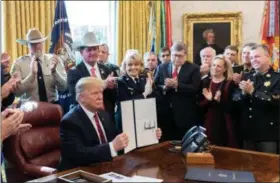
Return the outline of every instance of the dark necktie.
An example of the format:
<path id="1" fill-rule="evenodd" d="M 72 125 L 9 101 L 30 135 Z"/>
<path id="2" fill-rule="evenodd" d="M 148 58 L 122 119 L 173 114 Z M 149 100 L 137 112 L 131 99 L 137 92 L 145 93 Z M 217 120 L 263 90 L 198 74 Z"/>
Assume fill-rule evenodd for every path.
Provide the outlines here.
<path id="1" fill-rule="evenodd" d="M 96 125 L 97 131 L 99 135 L 101 143 L 102 144 L 106 143 L 107 142 L 105 136 L 105 135 L 102 130 L 100 121 L 99 120 L 98 115 L 96 112 L 94 115 L 94 120 Z"/>
<path id="2" fill-rule="evenodd" d="M 39 97 L 40 101 L 48 102 L 46 90 L 44 80 L 41 64 L 39 59 L 37 57 L 36 62 L 37 60 L 38 70 L 37 75 L 38 87 Z"/>
<path id="3" fill-rule="evenodd" d="M 140 90 L 141 89 L 140 85 L 139 78 L 135 78 L 135 82 L 138 89 Z"/>

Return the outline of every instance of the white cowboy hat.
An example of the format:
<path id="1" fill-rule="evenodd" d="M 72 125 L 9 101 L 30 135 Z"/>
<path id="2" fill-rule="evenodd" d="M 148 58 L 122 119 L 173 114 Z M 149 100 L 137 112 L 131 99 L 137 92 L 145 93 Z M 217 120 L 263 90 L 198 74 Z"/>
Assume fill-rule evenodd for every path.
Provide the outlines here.
<path id="1" fill-rule="evenodd" d="M 89 32 L 85 33 L 83 37 L 79 40 L 74 42 L 73 44 L 73 48 L 74 50 L 78 50 L 79 51 L 81 47 L 92 47 L 99 46 L 102 44 L 97 41 L 97 40 L 94 32 Z"/>
<path id="2" fill-rule="evenodd" d="M 29 29 L 26 35 L 26 39 L 25 40 L 23 39 L 18 39 L 15 41 L 21 44 L 26 45 L 30 43 L 38 43 L 43 42 L 49 37 L 43 37 L 41 32 L 36 28 L 33 28 Z"/>

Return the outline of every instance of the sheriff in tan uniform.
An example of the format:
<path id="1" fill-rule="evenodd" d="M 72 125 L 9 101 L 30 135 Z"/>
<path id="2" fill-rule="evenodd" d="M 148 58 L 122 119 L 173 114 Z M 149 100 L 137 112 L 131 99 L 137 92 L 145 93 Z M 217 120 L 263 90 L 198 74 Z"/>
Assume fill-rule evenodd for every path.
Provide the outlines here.
<path id="1" fill-rule="evenodd" d="M 56 89 L 63 92 L 67 89 L 66 76 L 66 72 L 63 65 L 62 61 L 55 55 L 42 53 L 43 43 L 47 38 L 43 38 L 41 33 L 38 29 L 34 28 L 29 30 L 26 36 L 28 38 L 25 40 L 16 40 L 20 43 L 24 44 L 28 44 L 30 54 L 23 56 L 19 57 L 14 63 L 11 70 L 11 74 L 15 77 L 21 77 L 21 83 L 16 91 L 16 95 L 20 96 L 22 103 L 29 100 L 36 101 L 42 101 L 53 102 L 57 100 L 57 95 Z"/>

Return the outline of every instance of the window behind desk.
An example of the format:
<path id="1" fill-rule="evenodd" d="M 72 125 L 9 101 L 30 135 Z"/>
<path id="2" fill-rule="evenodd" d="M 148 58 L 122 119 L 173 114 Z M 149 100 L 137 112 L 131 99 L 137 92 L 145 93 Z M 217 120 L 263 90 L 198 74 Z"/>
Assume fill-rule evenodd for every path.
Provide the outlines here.
<path id="1" fill-rule="evenodd" d="M 71 31 L 73 40 L 76 40 L 83 36 L 85 32 L 90 31 L 95 32 L 98 40 L 103 43 L 107 43 L 109 47 L 110 52 L 109 61 L 112 63 L 116 63 L 116 1 L 65 1 Z M 81 57 L 80 53 L 76 52 L 76 60 L 79 61 Z"/>

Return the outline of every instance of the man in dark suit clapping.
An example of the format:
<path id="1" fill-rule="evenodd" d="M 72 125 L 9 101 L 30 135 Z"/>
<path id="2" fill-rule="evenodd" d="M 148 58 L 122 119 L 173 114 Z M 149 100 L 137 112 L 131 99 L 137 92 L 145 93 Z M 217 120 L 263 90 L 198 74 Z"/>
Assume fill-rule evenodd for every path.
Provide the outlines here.
<path id="1" fill-rule="evenodd" d="M 161 64 L 158 69 L 155 79 L 156 86 L 162 96 L 162 104 L 160 107 L 159 112 L 160 118 L 164 121 L 162 125 L 163 137 L 164 140 L 181 140 L 186 131 L 195 125 L 196 107 L 196 96 L 199 90 L 201 78 L 200 77 L 200 68 L 196 65 L 189 62 L 185 62 L 186 48 L 184 44 L 180 42 L 173 44 L 171 51 L 171 62 L 167 64 Z"/>
<path id="2" fill-rule="evenodd" d="M 105 82 L 104 98 L 103 98 L 105 110 L 109 113 L 111 120 L 114 121 L 114 111 L 117 93 L 115 87 L 115 78 L 113 77 L 113 73 L 111 69 L 106 66 L 102 64 L 97 63 L 99 55 L 99 49 L 100 43 L 97 42 L 95 34 L 92 32 L 88 32 L 83 36 L 82 40 L 74 45 L 74 49 L 80 51 L 83 59 L 77 66 L 73 68 L 68 71 L 67 80 L 67 85 L 72 97 L 72 104 L 77 104 L 77 101 L 75 99 L 76 94 L 75 93 L 75 86 L 79 79 L 90 76 L 98 78 L 104 80 Z"/>

